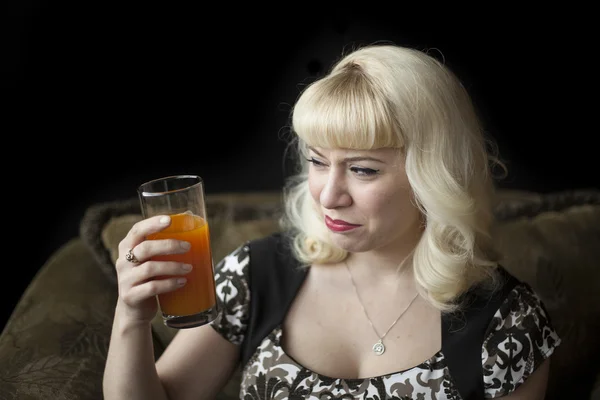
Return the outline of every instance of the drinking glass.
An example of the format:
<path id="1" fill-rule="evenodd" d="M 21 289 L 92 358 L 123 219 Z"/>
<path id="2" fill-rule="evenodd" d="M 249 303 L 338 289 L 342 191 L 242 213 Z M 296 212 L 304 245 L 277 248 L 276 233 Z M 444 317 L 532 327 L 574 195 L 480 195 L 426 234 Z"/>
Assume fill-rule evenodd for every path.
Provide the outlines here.
<path id="1" fill-rule="evenodd" d="M 194 268 L 186 275 L 187 281 L 185 285 L 169 293 L 159 294 L 157 298 L 164 323 L 170 327 L 180 329 L 201 326 L 214 320 L 218 313 L 214 272 L 214 266 L 211 249 L 209 227 L 206 211 L 203 179 L 196 175 L 174 175 L 160 178 L 143 183 L 137 188 L 143 218 L 159 215 L 170 215 L 171 223 L 166 229 L 148 236 L 149 240 L 170 238 L 189 242 L 192 248 L 186 253 L 153 257 L 153 260 L 175 261 L 191 264 Z"/>

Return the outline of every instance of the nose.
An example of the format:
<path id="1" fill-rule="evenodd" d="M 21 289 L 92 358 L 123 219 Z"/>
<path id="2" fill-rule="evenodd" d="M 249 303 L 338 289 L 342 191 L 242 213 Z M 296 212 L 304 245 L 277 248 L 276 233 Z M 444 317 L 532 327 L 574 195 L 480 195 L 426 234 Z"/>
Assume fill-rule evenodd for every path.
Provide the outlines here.
<path id="1" fill-rule="evenodd" d="M 327 176 L 323 187 L 322 188 L 319 199 L 322 206 L 328 209 L 333 209 L 341 207 L 349 207 L 352 203 L 352 198 L 348 190 L 347 180 L 343 171 L 335 170 L 333 168 Z"/>

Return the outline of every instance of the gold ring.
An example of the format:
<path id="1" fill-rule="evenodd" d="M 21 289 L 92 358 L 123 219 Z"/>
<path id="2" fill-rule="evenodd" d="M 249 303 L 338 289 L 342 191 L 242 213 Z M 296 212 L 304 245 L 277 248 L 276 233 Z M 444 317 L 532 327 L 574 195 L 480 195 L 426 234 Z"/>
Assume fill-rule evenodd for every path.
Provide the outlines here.
<path id="1" fill-rule="evenodd" d="M 127 252 L 125 256 L 125 258 L 127 261 L 135 264 L 139 264 L 139 260 L 137 259 L 133 253 L 133 248 L 130 248 Z"/>

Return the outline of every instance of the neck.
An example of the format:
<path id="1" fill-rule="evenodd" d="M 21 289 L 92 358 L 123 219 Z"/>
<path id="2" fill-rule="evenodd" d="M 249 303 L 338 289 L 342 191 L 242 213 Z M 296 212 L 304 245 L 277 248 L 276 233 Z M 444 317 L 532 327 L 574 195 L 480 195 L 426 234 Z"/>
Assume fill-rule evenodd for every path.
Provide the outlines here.
<path id="1" fill-rule="evenodd" d="M 395 289 L 400 288 L 398 287 L 407 289 L 413 286 L 412 260 L 409 256 L 403 263 L 401 259 L 397 261 L 382 256 L 372 255 L 369 257 L 363 253 L 351 254 L 345 261 L 344 261 L 355 281 L 360 282 L 361 286 L 371 287 L 376 286 L 382 288 L 388 286 Z"/>
<path id="2" fill-rule="evenodd" d="M 403 280 L 409 278 L 412 282 L 412 258 L 413 252 L 419 241 L 422 235 L 423 229 L 419 227 L 419 229 L 411 230 L 411 234 L 402 236 L 383 247 L 366 252 L 354 253 L 350 253 L 346 260 L 354 276 L 358 279 L 368 282 L 389 282 L 393 284 L 397 282 L 397 278 L 401 275 Z"/>

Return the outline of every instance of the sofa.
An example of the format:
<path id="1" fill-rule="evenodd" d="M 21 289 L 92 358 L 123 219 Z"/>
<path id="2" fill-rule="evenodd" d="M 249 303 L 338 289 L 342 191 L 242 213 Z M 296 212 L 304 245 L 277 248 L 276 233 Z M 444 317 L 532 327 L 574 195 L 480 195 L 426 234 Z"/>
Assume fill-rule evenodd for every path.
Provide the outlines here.
<path id="1" fill-rule="evenodd" d="M 87 209 L 80 223 L 79 235 L 58 248 L 39 270 L 22 295 L 0 335 L 0 400 L 18 399 L 73 400 L 102 399 L 102 379 L 117 293 L 114 265 L 117 255 L 117 245 L 132 225 L 141 218 L 137 198 L 131 198 L 93 204 Z M 600 189 L 576 189 L 550 193 L 537 193 L 520 190 L 498 189 L 495 207 L 497 221 L 493 233 L 504 259 L 502 264 L 518 278 L 530 284 L 540 295 L 563 342 L 553 356 L 547 399 L 600 399 L 600 275 Z M 215 262 L 244 242 L 278 230 L 277 219 L 281 212 L 281 194 L 276 192 L 208 193 L 207 204 Z M 158 314 L 153 323 L 155 357 L 159 356 L 177 332 L 165 326 Z M 238 399 L 239 370 L 217 399 Z"/>

